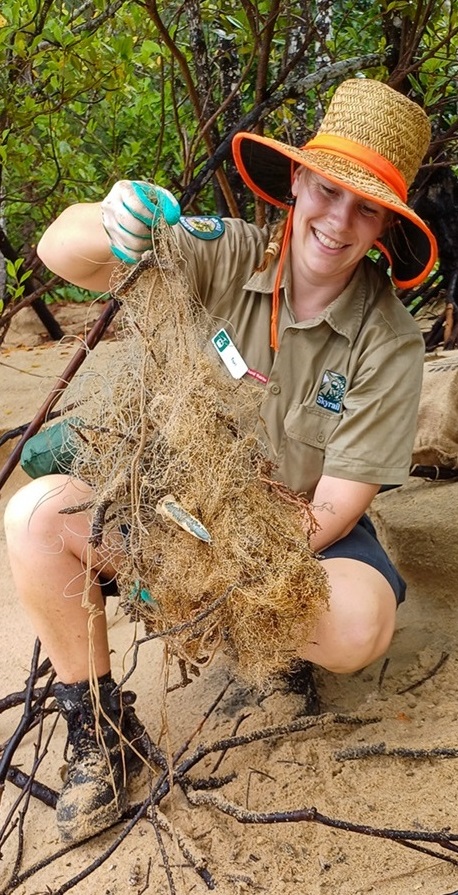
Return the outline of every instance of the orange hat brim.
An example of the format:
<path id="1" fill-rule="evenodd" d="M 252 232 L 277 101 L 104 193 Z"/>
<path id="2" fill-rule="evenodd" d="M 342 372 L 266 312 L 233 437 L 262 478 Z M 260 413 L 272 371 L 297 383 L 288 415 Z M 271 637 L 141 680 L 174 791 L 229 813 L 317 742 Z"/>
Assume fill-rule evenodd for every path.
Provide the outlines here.
<path id="1" fill-rule="evenodd" d="M 403 289 L 415 287 L 424 280 L 436 263 L 438 254 L 436 239 L 426 224 L 400 197 L 390 186 L 366 168 L 347 158 L 339 158 L 338 154 L 321 150 L 308 151 L 306 146 L 300 149 L 273 139 L 241 131 L 234 137 L 232 146 L 235 163 L 242 178 L 252 191 L 267 202 L 282 208 L 288 209 L 286 198 L 290 192 L 294 170 L 301 165 L 368 200 L 378 203 L 394 212 L 395 222 L 375 245 L 386 255 L 391 267 L 391 277 L 395 285 Z"/>

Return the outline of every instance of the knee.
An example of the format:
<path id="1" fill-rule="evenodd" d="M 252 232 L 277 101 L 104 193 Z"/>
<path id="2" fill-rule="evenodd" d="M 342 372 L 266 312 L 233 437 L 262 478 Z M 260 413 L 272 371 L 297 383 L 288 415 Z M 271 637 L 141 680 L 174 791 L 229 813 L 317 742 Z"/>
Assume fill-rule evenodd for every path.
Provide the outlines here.
<path id="1" fill-rule="evenodd" d="M 396 612 L 396 602 L 394 593 L 388 581 L 374 568 L 369 565 L 347 559 L 333 559 L 325 562 L 330 584 L 330 594 L 329 609 L 320 618 L 308 646 L 306 658 L 335 673 L 350 673 L 360 670 L 383 656 L 389 646 L 394 632 Z"/>
<path id="2" fill-rule="evenodd" d="M 390 644 L 394 632 L 396 612 L 396 603 L 394 595 L 387 582 L 382 582 L 380 589 L 365 590 L 362 596 L 344 594 L 342 600 L 336 591 L 332 594 L 329 608 L 320 618 L 315 629 L 307 639 L 307 645 L 303 640 L 298 654 L 331 672 L 346 674 L 355 672 L 369 665 L 384 655 Z"/>
<path id="3" fill-rule="evenodd" d="M 51 531 L 58 526 L 58 510 L 53 496 L 62 486 L 64 477 L 58 476 L 46 476 L 32 481 L 17 491 L 7 504 L 4 516 L 4 525 L 8 549 L 11 552 L 24 550 L 24 542 L 30 542 L 35 535 L 36 531 Z"/>
<path id="4" fill-rule="evenodd" d="M 386 612 L 381 619 L 378 614 L 363 614 L 346 622 L 341 622 L 339 630 L 335 632 L 332 652 L 327 653 L 328 658 L 325 666 L 330 672 L 347 674 L 358 671 L 376 661 L 385 654 L 391 642 L 394 630 L 394 613 Z"/>

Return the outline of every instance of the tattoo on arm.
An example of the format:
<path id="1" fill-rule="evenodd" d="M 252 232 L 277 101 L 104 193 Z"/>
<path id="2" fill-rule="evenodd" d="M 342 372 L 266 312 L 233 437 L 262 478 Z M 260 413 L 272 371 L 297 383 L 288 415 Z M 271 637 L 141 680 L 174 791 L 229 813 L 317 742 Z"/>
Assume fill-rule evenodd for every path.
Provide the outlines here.
<path id="1" fill-rule="evenodd" d="M 325 502 L 321 504 L 312 504 L 311 507 L 312 511 L 321 511 L 319 512 L 325 511 L 329 512 L 331 515 L 335 515 L 334 505 L 330 502 Z"/>

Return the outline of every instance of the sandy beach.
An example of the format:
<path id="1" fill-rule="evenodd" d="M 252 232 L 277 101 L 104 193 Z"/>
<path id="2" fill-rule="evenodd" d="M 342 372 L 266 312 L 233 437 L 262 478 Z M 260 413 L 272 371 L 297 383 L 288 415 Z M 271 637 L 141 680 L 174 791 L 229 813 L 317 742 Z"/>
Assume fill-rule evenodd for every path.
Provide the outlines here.
<path id="1" fill-rule="evenodd" d="M 353 827 L 431 834 L 446 830 L 458 837 L 456 758 L 458 727 L 456 684 L 458 673 L 457 624 L 458 523 L 455 508 L 458 484 L 410 479 L 406 486 L 377 496 L 370 511 L 380 537 L 408 582 L 408 600 L 399 610 L 395 637 L 386 658 L 352 676 L 338 676 L 318 670 L 315 674 L 322 714 L 307 717 L 304 698 L 278 680 L 263 694 L 246 687 L 222 654 L 184 689 L 177 689 L 164 700 L 164 656 L 159 641 L 144 644 L 129 685 L 137 694 L 137 711 L 168 756 L 188 744 L 182 756 L 193 755 L 199 744 L 294 723 L 302 729 L 260 738 L 223 751 L 216 748 L 190 770 L 193 778 L 228 777 L 221 789 L 192 791 L 203 804 L 192 804 L 178 784 L 161 802 L 162 843 L 168 858 L 169 877 L 151 814 L 138 821 L 110 854 L 129 820 L 53 860 L 61 848 L 51 807 L 32 797 L 23 816 L 23 843 L 9 813 L 21 791 L 7 781 L 0 805 L 0 828 L 12 828 L 0 851 L 0 893 L 75 893 L 203 895 L 212 889 L 224 895 L 259 892 L 268 895 L 415 895 L 449 895 L 458 891 L 458 855 L 436 843 L 419 842 L 433 853 L 424 853 L 380 835 L 367 835 Z M 100 309 L 95 305 L 60 308 L 57 313 L 68 336 L 59 345 L 51 344 L 32 311 L 21 312 L 0 351 L 0 434 L 30 420 L 69 361 Z M 3 524 L 0 529 L 1 682 L 0 699 L 23 688 L 30 671 L 35 638 L 15 598 L 6 557 Z M 119 679 L 131 665 L 136 630 L 112 598 L 108 608 L 114 675 Z M 52 790 L 60 789 L 66 725 L 59 719 L 35 777 Z M 28 733 L 14 755 L 14 764 L 28 774 L 34 760 L 37 728 Z M 253 823 L 243 819 L 315 808 L 317 815 L 295 822 Z M 0 742 L 5 744 L 18 726 L 22 705 L 0 713 Z M 93 353 L 92 363 L 104 371 L 117 349 L 112 331 Z M 0 494 L 1 518 L 9 496 L 29 479 L 17 467 Z M 159 775 L 157 768 L 132 796 L 132 804 L 140 804 Z M 51 713 L 40 736 L 42 745 L 56 717 Z M 4 463 L 13 442 L 0 447 L 0 463 Z M 239 807 L 239 820 L 226 813 L 228 803 Z M 170 682 L 178 681 L 178 668 L 169 668 Z M 18 853 L 21 861 L 11 881 Z"/>

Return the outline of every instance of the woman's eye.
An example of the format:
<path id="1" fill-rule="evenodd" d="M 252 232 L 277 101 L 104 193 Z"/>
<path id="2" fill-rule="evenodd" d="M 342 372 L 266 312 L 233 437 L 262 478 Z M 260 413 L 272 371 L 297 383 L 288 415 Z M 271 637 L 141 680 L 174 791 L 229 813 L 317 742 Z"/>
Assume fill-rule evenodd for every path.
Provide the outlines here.
<path id="1" fill-rule="evenodd" d="M 378 209 L 368 206 L 362 205 L 364 206 L 360 206 L 360 210 L 363 215 L 373 217 L 377 215 L 378 213 Z"/>
<path id="2" fill-rule="evenodd" d="M 321 188 L 326 195 L 335 195 L 337 191 L 333 188 L 327 186 L 323 184 L 322 183 Z"/>

